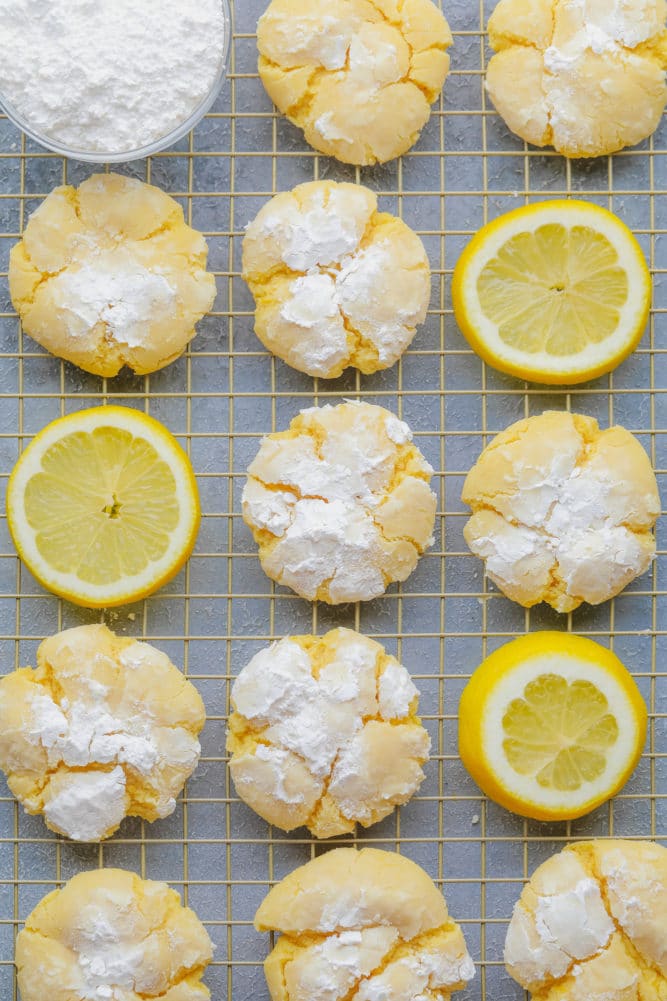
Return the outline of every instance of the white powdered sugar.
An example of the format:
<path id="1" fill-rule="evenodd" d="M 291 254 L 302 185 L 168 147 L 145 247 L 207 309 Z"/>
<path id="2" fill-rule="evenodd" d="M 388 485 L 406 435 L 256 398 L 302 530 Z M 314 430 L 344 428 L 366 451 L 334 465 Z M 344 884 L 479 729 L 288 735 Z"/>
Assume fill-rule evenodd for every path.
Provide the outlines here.
<path id="1" fill-rule="evenodd" d="M 349 402 L 338 407 L 313 408 L 302 412 L 303 428 L 295 438 L 264 438 L 258 455 L 248 469 L 249 478 L 243 493 L 244 518 L 254 528 L 270 532 L 279 541 L 261 555 L 265 572 L 310 600 L 315 599 L 321 586 L 326 582 L 331 603 L 372 599 L 385 592 L 388 580 L 404 579 L 411 572 L 421 552 L 431 543 L 432 521 L 422 517 L 423 525 L 415 527 L 410 504 L 434 511 L 434 498 L 426 479 L 433 471 L 421 454 L 411 465 L 411 473 L 392 484 L 401 450 L 413 438 L 409 428 L 387 411 L 365 404 Z M 384 512 L 388 509 L 392 518 L 384 535 Z M 325 433 L 319 446 L 311 427 Z"/>
<path id="2" fill-rule="evenodd" d="M 104 323 L 117 343 L 133 347 L 144 345 L 149 331 L 154 324 L 172 319 L 178 309 L 178 291 L 157 268 L 149 269 L 139 263 L 132 254 L 125 250 L 115 251 L 100 250 L 89 262 L 74 270 L 67 269 L 52 279 L 53 297 L 61 303 L 60 310 L 67 314 L 67 329 L 72 338 L 88 336 L 97 323 Z"/>
<path id="3" fill-rule="evenodd" d="M 513 132 L 539 147 L 550 145 L 568 157 L 594 157 L 610 154 L 644 140 L 655 131 L 663 115 L 667 94 L 662 50 L 665 21 L 664 0 L 555 0 L 527 5 L 523 0 L 506 0 L 498 5 L 488 25 L 496 55 L 489 64 L 486 83 L 493 101 Z M 517 71 L 521 77 L 521 86 L 517 86 Z"/>
<path id="4" fill-rule="evenodd" d="M 375 207 L 374 201 L 369 199 L 364 189 L 347 185 L 313 191 L 302 206 L 295 200 L 280 206 L 269 204 L 248 227 L 248 234 L 252 239 L 269 244 L 272 250 L 271 266 L 276 263 L 273 255 L 293 271 L 303 273 L 333 264 L 356 250 L 365 232 Z"/>
<path id="5" fill-rule="evenodd" d="M 420 726 L 398 724 L 390 726 L 387 721 L 369 720 L 365 726 L 354 734 L 345 747 L 340 750 L 331 775 L 328 790 L 329 795 L 335 800 L 342 815 L 347 818 L 370 826 L 381 802 L 385 814 L 392 806 L 405 803 L 425 778 L 421 766 L 428 758 L 431 745 L 429 734 Z M 390 753 L 396 757 L 393 764 L 387 767 L 387 737 L 391 737 Z"/>
<path id="6" fill-rule="evenodd" d="M 301 790 L 293 791 L 289 789 L 285 780 L 288 768 L 293 760 L 292 752 L 273 746 L 259 744 L 256 749 L 255 756 L 258 760 L 264 762 L 271 769 L 271 773 L 274 784 L 272 794 L 283 803 L 290 805 L 298 805 L 304 803 L 305 797 Z M 250 784 L 251 779 L 237 778 L 241 785 Z"/>
<path id="7" fill-rule="evenodd" d="M 329 378 L 374 349 L 377 367 L 387 367 L 395 362 L 411 343 L 417 326 L 425 320 L 430 294 L 430 271 L 425 249 L 414 233 L 400 220 L 378 215 L 376 195 L 367 189 L 349 184 L 313 182 L 271 200 L 248 227 L 243 250 L 243 272 L 259 304 L 257 334 L 272 351 L 302 372 Z"/>
<path id="8" fill-rule="evenodd" d="M 300 955 L 295 963 L 290 964 L 288 975 L 291 996 L 314 1001 L 335 1001 L 351 993 L 362 977 L 370 975 L 381 963 L 396 942 L 398 934 L 395 929 L 387 927 L 373 927 L 346 931 L 329 936 Z"/>
<path id="9" fill-rule="evenodd" d="M 582 960 L 589 957 L 605 946 L 614 932 L 614 924 L 606 910 L 597 881 L 589 878 L 580 880 L 573 888 L 562 893 L 538 898 L 535 914 L 535 926 L 541 940 L 548 944 L 556 943 L 568 958 L 568 966 L 572 959 Z"/>
<path id="10" fill-rule="evenodd" d="M 318 680 L 313 677 L 310 656 L 300 645 L 287 638 L 262 651 L 251 660 L 234 684 L 232 698 L 235 709 L 256 725 L 264 727 L 263 738 L 277 749 L 286 749 L 300 756 L 307 764 L 313 776 L 321 780 L 327 777 L 340 750 L 363 725 L 363 717 L 377 713 L 376 688 L 376 674 L 377 648 L 363 643 L 346 642 L 336 660 L 322 671 Z"/>
<path id="11" fill-rule="evenodd" d="M 390 295 L 389 285 L 395 268 L 394 249 L 388 241 L 377 241 L 340 259 L 332 271 L 311 270 L 294 280 L 289 287 L 290 296 L 280 308 L 279 321 L 299 327 L 298 353 L 300 360 L 310 368 L 319 367 L 323 375 L 350 354 L 346 321 L 376 348 L 380 362 L 387 366 L 393 363 L 407 347 L 413 338 L 415 326 L 424 319 L 422 302 L 391 310 L 391 316 L 385 315 L 381 301 Z"/>
<path id="12" fill-rule="evenodd" d="M 623 49 L 631 50 L 660 32 L 663 27 L 655 0 L 633 0 L 632 4 L 618 0 L 561 0 L 558 6 L 558 17 L 563 18 L 566 14 L 578 28 L 561 41 L 548 47 L 544 52 L 545 67 L 549 73 L 567 72 L 572 69 L 587 52 L 597 55 L 620 54 Z"/>
<path id="13" fill-rule="evenodd" d="M 662 31 L 664 27 L 664 18 L 660 4 L 652 0 L 566 0 L 565 6 L 569 6 L 580 15 L 583 20 L 591 49 L 598 53 L 609 50 L 615 43 L 628 48 L 634 48 Z"/>
<path id="14" fill-rule="evenodd" d="M 328 934 L 343 929 L 359 929 L 373 920 L 380 924 L 382 923 L 381 914 L 374 912 L 370 919 L 364 901 L 360 901 L 358 892 L 350 892 L 347 886 L 342 886 L 341 891 L 336 899 L 330 899 L 320 904 L 321 910 L 314 932 Z M 306 901 L 311 893 L 321 898 L 321 892 L 317 890 L 313 893 L 307 890 L 302 892 Z"/>
<path id="15" fill-rule="evenodd" d="M 381 972 L 362 982 L 355 996 L 355 1001 L 391 1001 L 400 992 L 400 996 L 403 1001 L 418 1001 L 446 993 L 450 990 L 473 979 L 475 974 L 474 963 L 461 942 L 461 949 L 456 955 L 451 955 L 444 949 L 440 951 L 415 951 L 389 963 Z"/>
<path id="16" fill-rule="evenodd" d="M 333 111 L 327 111 L 316 119 L 314 123 L 315 130 L 325 139 L 331 141 L 338 141 L 352 144 L 353 141 L 345 130 L 335 123 L 335 116 Z"/>
<path id="17" fill-rule="evenodd" d="M 547 600 L 559 611 L 570 611 L 583 601 L 596 605 L 610 598 L 648 568 L 656 548 L 651 530 L 661 508 L 655 476 L 643 448 L 630 433 L 619 427 L 601 433 L 596 423 L 576 415 L 548 412 L 523 424 L 514 439 L 511 427 L 506 433 L 508 440 L 492 443 L 471 471 L 464 487 L 464 498 L 474 512 L 464 531 L 472 552 L 487 561 L 487 573 L 511 597 L 523 603 Z"/>
<path id="18" fill-rule="evenodd" d="M 559 575 L 572 595 L 586 594 L 588 601 L 605 601 L 610 588 L 620 587 L 630 572 L 634 576 L 646 569 L 647 564 L 644 550 L 635 533 L 624 524 L 619 524 L 610 505 L 614 484 L 613 474 L 587 464 L 561 469 L 563 456 L 557 456 L 551 469 L 534 471 L 534 483 L 530 485 L 531 470 L 527 469 L 519 492 L 494 497 L 494 508 L 506 519 L 507 531 L 502 535 L 476 540 L 475 546 L 480 555 L 488 556 L 487 567 L 490 575 L 504 581 L 520 580 L 523 559 L 540 556 L 545 567 L 558 566 Z"/>
<path id="19" fill-rule="evenodd" d="M 410 443 L 413 438 L 412 432 L 407 424 L 390 414 L 385 421 L 385 429 L 388 437 L 396 444 L 400 446 Z"/>
<path id="20" fill-rule="evenodd" d="M 575 962 L 590 958 L 605 947 L 614 933 L 615 927 L 606 909 L 598 884 L 594 879 L 583 877 L 561 891 L 537 896 L 533 911 L 528 911 L 522 901 L 517 905 L 509 927 L 505 947 L 505 959 L 523 983 L 538 983 L 550 976 L 556 979 L 563 977 Z"/>
<path id="21" fill-rule="evenodd" d="M 604 839 L 567 847 L 537 868 L 515 909 L 507 934 L 505 960 L 510 974 L 536 997 L 556 996 L 566 983 L 570 997 L 599 1000 L 642 997 L 647 982 L 646 997 L 658 996 L 667 972 L 667 944 L 664 937 L 667 918 L 667 851 L 658 845 L 647 841 Z"/>
<path id="22" fill-rule="evenodd" d="M 46 749 L 50 766 L 55 767 L 62 763 L 70 767 L 84 767 L 92 763 L 105 764 L 118 761 L 127 764 L 140 774 L 149 774 L 159 758 L 152 731 L 154 722 L 139 710 L 132 720 L 120 719 L 110 712 L 103 697 L 87 703 L 64 700 L 59 707 L 49 696 L 39 696 L 32 700 L 33 720 L 30 735 Z"/>
<path id="23" fill-rule="evenodd" d="M 167 817 L 174 809 L 179 774 L 185 779 L 198 762 L 200 743 L 184 726 L 163 724 L 139 699 L 125 697 L 121 690 L 111 689 L 81 671 L 69 697 L 60 696 L 58 702 L 47 686 L 35 684 L 27 702 L 26 740 L 45 751 L 47 781 L 43 792 L 45 818 L 58 830 L 76 841 L 99 841 L 121 822 L 128 809 L 127 783 L 130 775 L 148 797 L 158 817 Z M 139 672 L 144 664 L 149 671 L 161 656 L 145 644 L 134 643 L 118 656 L 124 670 Z M 98 652 L 96 666 L 102 671 L 113 666 L 106 656 Z"/>
<path id="24" fill-rule="evenodd" d="M 379 679 L 379 706 L 382 717 L 389 720 L 403 718 L 408 715 L 412 704 L 419 694 L 418 690 L 407 673 L 401 666 L 394 662 L 390 662 L 386 666 Z"/>
<path id="25" fill-rule="evenodd" d="M 51 780 L 45 799 L 44 816 L 52 826 L 78 842 L 97 842 L 111 827 L 120 824 L 126 813 L 126 777 L 122 767 L 116 767 L 109 772 L 97 770 L 57 773 Z"/>
<path id="26" fill-rule="evenodd" d="M 298 66 L 314 62 L 329 70 L 343 69 L 346 64 L 351 38 L 360 25 L 359 19 L 353 16 L 345 17 L 338 13 L 334 16 L 318 13 L 310 14 L 306 11 L 297 19 L 290 20 L 288 31 L 280 30 L 280 21 L 277 28 L 281 56 L 285 57 L 291 65 Z"/>
<path id="27" fill-rule="evenodd" d="M 312 369 L 319 368 L 323 376 L 335 366 L 345 361 L 350 354 L 349 337 L 341 310 L 341 303 L 337 281 L 333 276 L 314 271 L 296 279 L 289 287 L 290 296 L 281 307 L 279 314 L 280 321 L 299 328 L 298 357 Z M 276 331 L 276 327 L 271 327 L 270 332 Z"/>
<path id="28" fill-rule="evenodd" d="M 413 702 L 418 694 L 405 668 L 386 655 L 379 644 L 350 630 L 339 629 L 331 645 L 326 639 L 307 648 L 289 636 L 256 654 L 237 677 L 232 690 L 232 703 L 235 713 L 230 728 L 231 770 L 239 795 L 257 809 L 268 796 L 271 811 L 277 801 L 287 806 L 292 827 L 308 822 L 319 801 L 327 795 L 329 820 L 336 827 L 323 837 L 348 829 L 356 822 L 371 824 L 377 813 L 385 817 L 396 805 L 406 802 L 424 778 L 421 766 L 428 758 L 431 743 L 427 733 L 412 716 Z M 239 746 L 233 738 L 239 728 L 247 736 Z M 245 741 L 250 733 L 256 738 L 254 747 Z M 344 820 L 330 820 L 337 810 Z"/>
<path id="29" fill-rule="evenodd" d="M 154 931 L 146 936 L 146 922 L 138 919 L 136 902 L 120 893 L 101 897 L 99 903 L 89 903 L 82 909 L 78 923 L 75 945 L 80 984 L 78 988 L 82 1001 L 119 1001 L 140 991 L 146 979 L 146 970 L 153 968 L 151 980 L 156 978 L 154 953 L 157 945 Z"/>
<path id="30" fill-rule="evenodd" d="M 293 517 L 283 542 L 278 544 L 264 562 L 266 572 L 280 574 L 282 582 L 309 600 L 315 600 L 318 588 L 323 582 L 329 580 L 329 596 L 332 603 L 373 599 L 386 591 L 386 582 L 381 567 L 382 553 L 377 530 L 372 520 L 364 511 L 341 500 L 326 501 L 305 499 L 293 506 Z"/>
<path id="31" fill-rule="evenodd" d="M 277 718 L 291 716 L 300 711 L 304 698 L 309 700 L 317 695 L 318 685 L 312 674 L 311 660 L 307 651 L 297 643 L 289 639 L 284 639 L 257 653 L 243 670 L 234 683 L 232 697 L 236 710 L 249 719 L 262 726 L 268 725 Z"/>
<path id="32" fill-rule="evenodd" d="M 117 154 L 134 151 L 168 135 L 188 119 L 206 99 L 215 82 L 222 62 L 227 31 L 221 0 L 197 0 L 196 4 L 173 0 L 79 0 L 0 0 L 0 35 L 3 41 L 3 58 L 0 64 L 0 93 L 35 132 L 79 152 Z"/>

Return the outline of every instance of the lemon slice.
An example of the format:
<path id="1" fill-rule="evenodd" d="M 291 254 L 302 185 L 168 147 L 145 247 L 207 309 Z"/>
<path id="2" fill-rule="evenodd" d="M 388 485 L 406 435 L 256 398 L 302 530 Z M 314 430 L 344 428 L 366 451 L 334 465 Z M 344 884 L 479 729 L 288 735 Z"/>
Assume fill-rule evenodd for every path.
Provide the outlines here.
<path id="1" fill-rule="evenodd" d="M 193 550 L 200 521 L 198 490 L 190 461 L 170 432 L 155 420 L 133 409 L 108 406 L 79 412 L 52 422 L 36 436 L 17 462 L 8 484 L 7 511 L 9 528 L 20 556 L 43 587 L 75 603 L 89 607 L 115 606 L 137 600 L 153 593 L 176 574 Z"/>
<path id="2" fill-rule="evenodd" d="M 629 672 L 612 652 L 589 640 L 563 633 L 542 632 L 510 642 L 483 661 L 464 691 L 459 710 L 459 747 L 462 761 L 481 789 L 492 799 L 510 811 L 538 820 L 567 820 L 582 816 L 614 796 L 628 779 L 640 759 L 646 736 L 648 710 Z"/>
<path id="3" fill-rule="evenodd" d="M 507 214 L 487 225 L 471 240 L 455 267 L 452 290 L 455 315 L 460 328 L 476 352 L 491 366 L 522 379 L 551 384 L 574 384 L 592 379 L 612 370 L 636 348 L 644 332 L 651 304 L 651 277 L 640 246 L 629 229 L 613 214 L 591 203 L 579 201 L 554 201 L 530 205 Z"/>

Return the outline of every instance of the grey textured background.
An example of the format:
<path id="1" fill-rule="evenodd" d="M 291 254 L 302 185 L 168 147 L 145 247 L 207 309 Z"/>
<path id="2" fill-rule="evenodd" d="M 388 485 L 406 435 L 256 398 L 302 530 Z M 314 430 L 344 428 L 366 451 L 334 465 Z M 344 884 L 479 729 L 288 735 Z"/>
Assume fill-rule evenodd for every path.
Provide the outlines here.
<path id="1" fill-rule="evenodd" d="M 570 838 L 609 835 L 667 837 L 666 803 L 665 527 L 658 528 L 660 559 L 651 572 L 612 603 L 562 618 L 543 607 L 526 613 L 488 587 L 462 539 L 461 481 L 490 435 L 526 414 L 568 407 L 636 430 L 665 482 L 667 388 L 664 196 L 667 192 L 667 126 L 641 147 L 604 161 L 568 163 L 557 155 L 524 148 L 493 113 L 483 95 L 485 5 L 474 0 L 449 0 L 445 9 L 455 34 L 451 77 L 416 150 L 400 161 L 360 172 L 313 154 L 295 128 L 275 115 L 256 74 L 255 24 L 265 0 L 237 0 L 230 77 L 213 112 L 187 140 L 151 161 L 120 168 L 163 187 L 181 200 L 192 223 L 206 233 L 220 294 L 186 357 L 148 379 L 123 376 L 105 383 L 47 355 L 22 333 L 7 294 L 8 253 L 30 213 L 55 184 L 81 181 L 93 168 L 45 154 L 0 117 L 0 482 L 3 486 L 22 445 L 51 418 L 108 400 L 143 409 L 165 422 L 189 449 L 199 480 L 205 517 L 195 554 L 184 572 L 152 600 L 106 617 L 117 631 L 144 636 L 169 652 L 198 686 L 209 709 L 201 763 L 173 817 L 152 826 L 129 820 L 105 846 L 77 847 L 49 835 L 40 819 L 25 817 L 2 784 L 0 791 L 0 999 L 16 998 L 12 961 L 14 934 L 33 905 L 60 880 L 88 867 L 121 865 L 175 884 L 205 921 L 218 949 L 207 979 L 215 1001 L 266 999 L 261 963 L 270 943 L 251 928 L 254 912 L 270 884 L 320 850 L 300 830 L 291 838 L 269 828 L 234 797 L 225 764 L 224 737 L 229 681 L 263 644 L 286 633 L 352 625 L 379 638 L 409 666 L 422 692 L 421 709 L 433 739 L 433 754 L 421 792 L 407 808 L 357 839 L 400 851 L 419 862 L 440 882 L 479 966 L 477 978 L 462 998 L 503 1000 L 522 996 L 501 968 L 502 944 L 510 912 L 528 872 Z M 359 396 L 391 408 L 408 421 L 437 473 L 433 484 L 439 495 L 437 543 L 408 582 L 367 607 L 314 608 L 265 579 L 239 512 L 243 473 L 264 432 L 285 427 L 301 406 Z M 576 194 L 614 209 L 636 232 L 655 272 L 655 312 L 640 350 L 613 375 L 569 392 L 530 387 L 485 368 L 464 343 L 451 314 L 450 272 L 462 247 L 483 222 L 527 201 Z M 253 335 L 250 295 L 239 274 L 243 228 L 271 194 L 313 177 L 360 180 L 379 192 L 382 208 L 399 213 L 424 237 L 434 272 L 431 312 L 408 354 L 395 369 L 368 379 L 349 374 L 332 384 L 316 383 L 269 357 Z M 456 755 L 456 714 L 460 690 L 485 653 L 527 629 L 566 628 L 611 644 L 636 675 L 651 709 L 650 740 L 640 766 L 621 797 L 587 818 L 566 826 L 525 822 L 482 800 Z M 0 521 L 0 663 L 3 671 L 34 662 L 36 644 L 49 632 L 97 618 L 46 595 L 16 560 L 3 517 Z"/>

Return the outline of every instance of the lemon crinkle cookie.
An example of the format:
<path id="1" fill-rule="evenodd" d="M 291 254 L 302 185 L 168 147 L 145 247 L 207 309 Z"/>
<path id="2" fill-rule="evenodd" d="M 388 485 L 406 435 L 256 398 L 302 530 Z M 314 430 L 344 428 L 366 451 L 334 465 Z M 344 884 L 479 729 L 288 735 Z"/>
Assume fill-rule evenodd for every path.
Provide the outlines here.
<path id="1" fill-rule="evenodd" d="M 463 988 L 474 976 L 474 967 L 459 926 L 449 915 L 444 898 L 425 871 L 410 860 L 395 853 L 373 849 L 337 848 L 295 870 L 272 889 L 256 913 L 255 926 L 259 931 L 274 931 L 282 933 L 264 966 L 272 1001 L 386 1001 L 422 1001 L 435 998 L 448 1001 L 452 992 Z"/>
<path id="2" fill-rule="evenodd" d="M 505 961 L 510 975 L 538 1001 L 660 1001 L 667 996 L 667 850 L 652 842 L 612 840 L 574 844 L 548 860 L 533 875 L 515 908 L 505 944 Z"/>
<path id="3" fill-rule="evenodd" d="M 667 101 L 665 70 L 667 66 L 667 4 L 662 0 L 500 0 L 488 23 L 489 42 L 496 52 L 487 69 L 487 89 L 497 109 L 511 130 L 528 142 L 541 147 L 550 145 L 568 157 L 593 157 L 608 154 L 638 143 L 656 131 Z"/>
<path id="4" fill-rule="evenodd" d="M 316 149 L 349 164 L 370 165 L 398 157 L 414 145 L 430 116 L 430 106 L 438 99 L 449 69 L 448 49 L 453 39 L 444 16 L 430 0 L 274 0 L 258 22 L 259 72 L 267 92 L 279 110 L 304 131 L 306 139 Z"/>
<path id="5" fill-rule="evenodd" d="M 165 1001 L 208 1001 L 211 993 L 201 980 L 213 956 L 213 946 L 203 925 L 192 910 L 183 906 L 178 894 L 164 883 L 145 880 L 130 872 L 118 869 L 105 869 L 81 873 L 43 899 L 27 918 L 25 927 L 18 935 L 16 945 L 18 984 L 22 1001 L 143 1001 L 157 997 Z"/>
<path id="6" fill-rule="evenodd" d="M 7 776 L 9 787 L 30 814 L 42 813 L 48 827 L 77 841 L 98 841 L 113 835 L 126 815 L 137 816 L 150 821 L 168 816 L 175 808 L 175 799 L 199 761 L 200 746 L 197 738 L 205 722 L 205 710 L 198 692 L 165 655 L 148 644 L 115 635 L 101 624 L 70 629 L 43 641 L 37 652 L 38 669 L 22 668 L 0 680 L 0 765 Z"/>
<path id="7" fill-rule="evenodd" d="M 256 300 L 255 331 L 264 345 L 287 363 L 311 376 L 337 378 L 350 365 L 367 374 L 392 366 L 411 343 L 418 325 L 425 321 L 430 297 L 431 279 L 429 262 L 421 239 L 400 219 L 378 211 L 377 196 L 367 188 L 351 184 L 325 181 L 303 184 L 270 200 L 247 229 L 243 249 L 243 274 Z"/>
<path id="8" fill-rule="evenodd" d="M 432 542 L 437 500 L 429 485 L 433 470 L 415 445 L 409 427 L 385 409 L 365 403 L 348 402 L 340 405 L 305 410 L 292 421 L 288 431 L 267 435 L 248 470 L 248 480 L 243 492 L 243 515 L 258 544 L 261 563 L 269 578 L 288 586 L 303 598 L 336 604 L 370 600 L 383 594 L 391 582 L 404 581 L 415 568 L 419 558 Z"/>
<path id="9" fill-rule="evenodd" d="M 653 528 L 662 508 L 655 475 L 641 443 L 622 426 L 601 431 L 593 418 L 562 412 L 548 412 L 516 423 L 492 441 L 469 474 L 464 484 L 463 499 L 474 511 L 464 530 L 465 538 L 474 554 L 485 560 L 487 574 L 508 597 L 528 608 L 544 600 L 559 612 L 572 611 L 584 602 L 597 605 L 611 598 L 648 569 L 656 550 Z"/>
<path id="10" fill-rule="evenodd" d="M 243 670 L 234 683 L 227 745 L 231 755 L 230 770 L 238 795 L 267 821 L 287 831 L 304 824 L 316 837 L 325 838 L 352 831 L 357 822 L 367 827 L 385 818 L 394 808 L 407 802 L 425 778 L 421 766 L 429 759 L 430 739 L 416 714 L 419 694 L 406 669 L 377 642 L 343 627 L 320 637 L 308 636 L 287 637 L 259 652 Z"/>
<path id="11" fill-rule="evenodd" d="M 215 277 L 206 271 L 208 247 L 202 235 L 185 224 L 182 207 L 160 189 L 121 175 L 93 175 L 78 187 L 57 187 L 31 216 L 22 240 L 11 250 L 9 272 L 10 295 L 26 332 L 50 352 L 96 375 L 112 377 L 126 364 L 140 375 L 162 368 L 179 357 L 195 335 L 195 325 L 212 306 L 216 292 Z"/>

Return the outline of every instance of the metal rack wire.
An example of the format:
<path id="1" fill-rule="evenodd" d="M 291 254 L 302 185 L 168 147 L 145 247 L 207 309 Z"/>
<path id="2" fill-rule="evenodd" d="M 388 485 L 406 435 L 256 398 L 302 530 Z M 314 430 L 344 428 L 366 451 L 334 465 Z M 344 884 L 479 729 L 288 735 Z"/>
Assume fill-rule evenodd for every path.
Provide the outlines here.
<path id="1" fill-rule="evenodd" d="M 172 818 L 153 826 L 128 820 L 112 842 L 79 848 L 49 834 L 39 819 L 26 817 L 3 786 L 0 796 L 0 999 L 17 999 L 12 961 L 15 935 L 30 909 L 50 889 L 82 868 L 117 864 L 172 883 L 197 910 L 218 947 L 207 981 L 217 1001 L 267 997 L 261 966 L 268 944 L 251 928 L 254 911 L 271 883 L 321 849 L 309 838 L 283 836 L 252 815 L 235 797 L 226 769 L 224 731 L 230 681 L 258 648 L 280 635 L 351 625 L 380 639 L 410 667 L 422 693 L 421 708 L 434 745 L 423 789 L 407 808 L 373 829 L 341 843 L 371 843 L 405 853 L 426 867 L 447 895 L 452 914 L 461 921 L 480 974 L 462 998 L 478 1001 L 522 996 L 502 971 L 502 943 L 511 909 L 530 870 L 570 838 L 610 835 L 667 839 L 667 618 L 667 575 L 661 563 L 611 604 L 560 618 L 542 607 L 527 613 L 494 592 L 462 540 L 461 481 L 487 440 L 513 420 L 551 407 L 577 409 L 607 424 L 617 420 L 641 436 L 663 485 L 667 474 L 667 343 L 662 316 L 667 310 L 667 226 L 661 223 L 660 205 L 667 192 L 667 126 L 641 147 L 601 162 L 569 163 L 552 153 L 526 148 L 508 133 L 484 97 L 485 24 L 494 0 L 447 0 L 446 11 L 455 35 L 452 74 L 417 148 L 398 162 L 363 173 L 331 162 L 311 151 L 293 128 L 274 113 L 256 74 L 255 24 L 265 0 L 237 0 L 233 7 L 232 70 L 222 98 L 193 135 L 151 161 L 122 168 L 164 188 L 183 202 L 190 222 L 206 233 L 219 288 L 216 305 L 184 359 L 150 378 L 95 379 L 47 355 L 22 333 L 7 292 L 7 256 L 32 210 L 56 183 L 79 183 L 91 168 L 48 155 L 0 117 L 0 476 L 3 485 L 24 443 L 50 418 L 108 400 L 147 410 L 167 424 L 189 451 L 199 478 L 205 517 L 195 555 L 181 575 L 155 598 L 106 618 L 116 631 L 143 636 L 165 649 L 199 687 L 209 710 L 201 763 Z M 301 407 L 346 397 L 378 401 L 406 418 L 437 472 L 438 522 L 437 543 L 408 582 L 367 607 L 314 608 L 264 578 L 238 504 L 246 467 L 263 433 L 284 427 Z M 466 346 L 451 316 L 451 267 L 468 239 L 487 219 L 527 201 L 572 195 L 600 202 L 624 217 L 642 242 L 655 277 L 655 304 L 649 331 L 638 352 L 615 374 L 566 393 L 522 384 L 485 368 Z M 253 335 L 251 297 L 239 275 L 243 228 L 272 193 L 317 177 L 360 180 L 378 191 L 382 207 L 400 213 L 422 236 L 432 259 L 434 282 L 429 320 L 405 358 L 392 371 L 369 378 L 349 374 L 332 384 L 302 377 L 268 355 Z M 611 644 L 635 674 L 650 707 L 650 738 L 640 767 L 621 797 L 586 819 L 565 826 L 524 822 L 485 802 L 463 770 L 456 752 L 456 712 L 461 688 L 486 652 L 527 629 L 566 628 Z M 3 519 L 0 523 L 0 653 L 4 672 L 33 661 L 38 641 L 52 631 L 96 618 L 46 595 L 17 561 Z M 661 561 L 666 550 L 663 528 L 658 531 Z"/>

